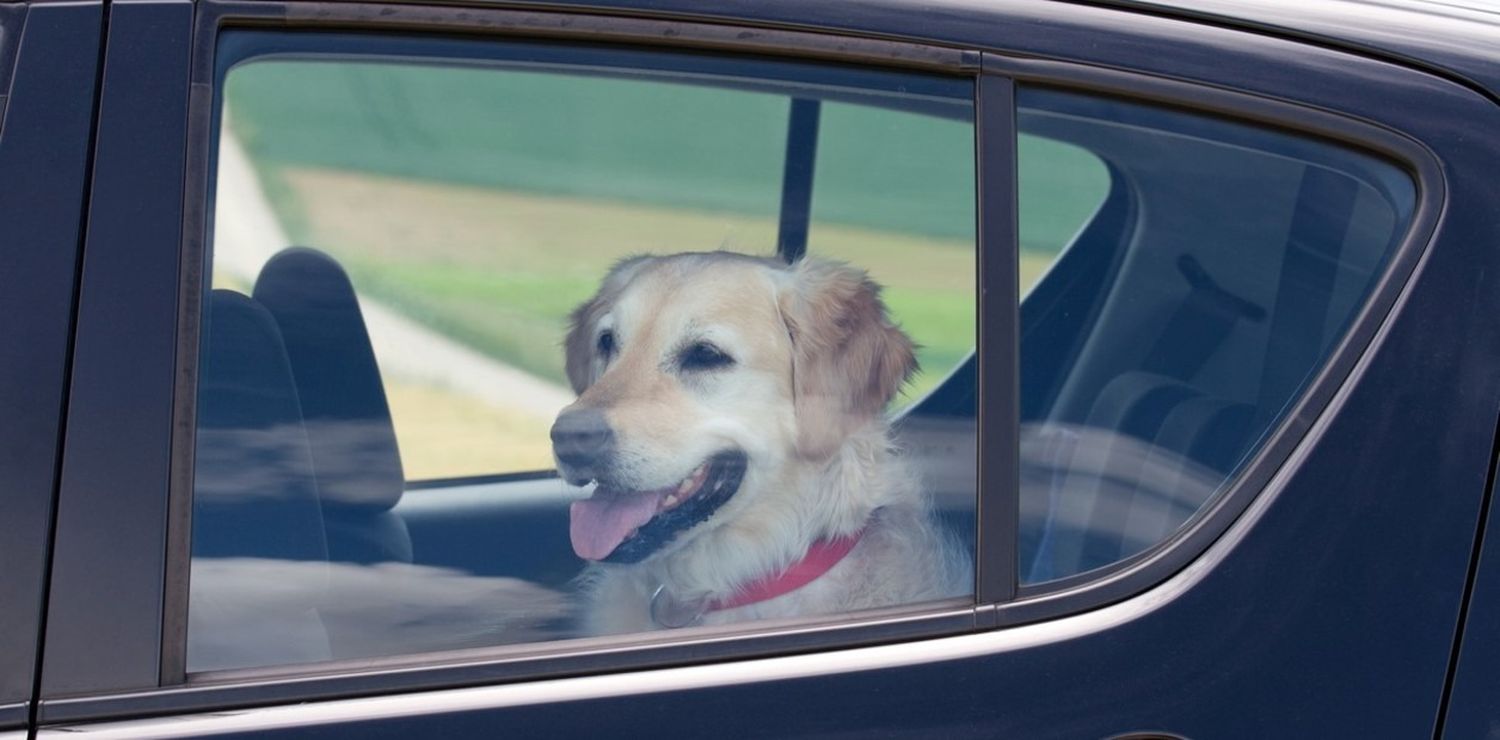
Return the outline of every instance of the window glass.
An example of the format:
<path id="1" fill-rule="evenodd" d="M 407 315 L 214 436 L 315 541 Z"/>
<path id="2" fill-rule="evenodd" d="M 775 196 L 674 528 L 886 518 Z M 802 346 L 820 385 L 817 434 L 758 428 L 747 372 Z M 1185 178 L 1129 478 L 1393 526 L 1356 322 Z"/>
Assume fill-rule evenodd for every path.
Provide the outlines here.
<path id="1" fill-rule="evenodd" d="M 905 405 L 919 399 L 941 382 L 973 350 L 976 320 L 973 269 L 975 235 L 973 145 L 969 122 L 839 103 L 823 105 L 810 237 L 817 253 L 861 265 L 884 287 L 883 296 L 905 330 L 921 342 L 918 371 L 897 401 Z"/>
<path id="2" fill-rule="evenodd" d="M 1018 136 L 1018 177 L 1023 186 L 1019 190 L 1019 212 L 1026 215 L 1019 223 L 1019 280 L 1021 296 L 1025 296 L 1064 249 L 1098 210 L 1109 191 L 1110 179 L 1107 167 L 1099 157 L 1085 148 L 1054 139 L 1023 133 Z"/>
<path id="3" fill-rule="evenodd" d="M 930 423 L 923 402 L 972 351 L 975 325 L 972 81 L 915 74 L 517 42 L 230 33 L 220 48 L 249 50 L 222 62 L 213 237 L 198 399 L 187 670 L 203 671 L 486 646 L 778 617 L 819 615 L 969 596 L 975 494 L 972 401 Z M 790 266 L 777 250 L 801 224 L 807 255 Z M 797 107 L 816 111 L 809 146 L 794 145 Z M 958 470 L 933 475 L 959 450 Z"/>
<path id="4" fill-rule="evenodd" d="M 1131 557 L 1172 536 L 1215 499 L 1305 387 L 1352 320 L 1411 219 L 1415 189 L 1405 172 L 1386 161 L 1328 142 L 1147 105 L 1026 87 L 1018 95 L 1022 136 L 1021 233 L 1072 233 L 1041 282 L 1025 298 L 1022 308 L 1022 581 L 1044 582 L 1082 573 Z M 1081 231 L 1069 226 L 1081 215 L 1087 214 Z M 1082 149 L 1103 167 L 1075 155 Z"/>

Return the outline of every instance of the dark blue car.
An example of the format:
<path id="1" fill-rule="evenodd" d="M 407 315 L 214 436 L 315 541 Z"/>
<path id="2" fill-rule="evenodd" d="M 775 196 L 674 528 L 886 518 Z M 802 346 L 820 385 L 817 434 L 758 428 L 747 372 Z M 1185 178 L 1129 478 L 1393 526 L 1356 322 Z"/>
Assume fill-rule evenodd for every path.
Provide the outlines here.
<path id="1" fill-rule="evenodd" d="M 1488 532 L 1500 437 L 1500 7 L 1477 0 L 868 2 L 311 2 L 272 0 L 0 0 L 0 460 L 0 737 L 1005 737 L 1028 738 L 1494 737 L 1500 728 L 1500 534 Z M 642 612 L 636 628 L 594 629 L 579 595 L 598 568 L 578 556 L 580 489 L 556 476 L 548 428 L 573 396 L 560 342 L 613 263 L 632 254 L 710 250 L 837 260 L 866 271 L 922 368 L 880 412 L 943 534 L 973 561 L 973 587 L 962 597 L 728 624 Z M 589 524 L 612 546 L 639 533 L 597 504 Z M 722 527 L 729 503 L 692 527 Z"/>

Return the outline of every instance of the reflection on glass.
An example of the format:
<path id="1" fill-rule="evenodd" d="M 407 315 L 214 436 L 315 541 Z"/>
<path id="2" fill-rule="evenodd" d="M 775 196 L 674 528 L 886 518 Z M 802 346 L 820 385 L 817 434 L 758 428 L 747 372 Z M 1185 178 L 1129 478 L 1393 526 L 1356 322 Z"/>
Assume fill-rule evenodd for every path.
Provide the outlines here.
<path id="1" fill-rule="evenodd" d="M 1066 223 L 1077 213 L 1089 214 L 1022 305 L 1022 581 L 1043 582 L 1083 573 L 1136 555 L 1174 535 L 1211 501 L 1252 455 L 1344 333 L 1410 220 L 1416 194 L 1405 172 L 1375 157 L 1327 142 L 1162 108 L 1027 87 L 1019 92 L 1019 126 L 1027 136 L 1053 145 L 1034 145 L 1021 174 L 1021 225 Z M 1065 186 L 1070 179 L 1080 184 L 1072 203 Z M 1054 198 L 1028 197 L 1028 193 L 1051 192 Z"/>
<path id="2" fill-rule="evenodd" d="M 188 651 L 193 672 L 415 653 L 556 639 L 559 626 L 569 619 L 569 602 L 564 593 L 516 578 L 486 577 L 444 568 L 396 562 L 369 565 L 259 558 L 198 558 L 192 563 L 191 577 L 195 585 L 189 610 Z"/>
<path id="3" fill-rule="evenodd" d="M 974 333 L 974 229 L 972 84 L 961 79 L 710 60 L 691 74 L 678 73 L 685 59 L 641 52 L 466 40 L 384 40 L 378 56 L 357 56 L 369 39 L 313 33 L 298 38 L 351 53 L 294 58 L 276 54 L 231 66 L 221 88 L 211 272 L 200 361 L 187 667 L 190 673 L 557 640 L 604 632 L 579 590 L 585 563 L 571 534 L 593 522 L 597 540 L 628 539 L 595 486 L 578 488 L 553 476 L 556 418 L 577 397 L 561 347 L 576 308 L 593 297 L 613 265 L 632 254 L 695 251 L 772 255 L 778 241 L 791 100 L 816 100 L 822 108 L 808 254 L 858 264 L 879 284 L 892 321 L 916 342 L 922 371 L 901 396 L 860 412 L 876 421 L 890 408 L 901 409 L 899 466 L 937 509 L 924 536 L 952 543 L 954 573 L 967 572 L 975 516 L 973 390 L 941 383 L 971 352 Z M 765 441 L 781 430 L 743 435 L 753 475 L 762 475 Z M 941 596 L 966 596 L 973 580 L 962 575 Z M 720 527 L 729 506 L 701 526 Z"/>

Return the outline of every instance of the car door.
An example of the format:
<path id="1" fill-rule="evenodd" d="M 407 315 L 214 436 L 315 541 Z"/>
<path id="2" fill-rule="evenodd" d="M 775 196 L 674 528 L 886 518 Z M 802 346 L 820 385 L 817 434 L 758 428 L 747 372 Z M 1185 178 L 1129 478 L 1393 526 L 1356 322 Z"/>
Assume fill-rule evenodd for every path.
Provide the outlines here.
<path id="1" fill-rule="evenodd" d="M 1463 737 L 1482 736 L 1493 732 L 1497 715 L 1500 711 L 1487 688 L 1492 686 L 1496 669 L 1496 644 L 1490 616 L 1495 609 L 1496 585 L 1494 517 L 1486 513 L 1480 538 L 1476 545 L 1474 572 L 1466 597 L 1464 617 L 1461 623 L 1460 640 L 1455 647 L 1453 675 L 1440 727 L 1443 737 Z"/>
<path id="2" fill-rule="evenodd" d="M 39 735 L 86 729 L 107 736 L 618 734 L 1113 736 L 1408 735 L 1432 732 L 1439 712 L 1488 469 L 1500 386 L 1483 369 L 1500 345 L 1469 329 L 1493 308 L 1482 214 L 1491 186 L 1459 162 L 1492 158 L 1468 134 L 1495 110 L 1471 90 L 1398 65 L 1265 36 L 1114 10 L 1051 4 L 934 14 L 890 4 L 853 17 L 824 6 L 769 5 L 707 22 L 686 3 L 650 12 L 539 12 L 482 7 L 158 1 L 111 8 L 40 690 Z M 383 352 L 377 306 L 525 367 L 514 341 L 535 326 L 559 333 L 578 277 L 554 260 L 579 254 L 584 291 L 643 220 L 686 240 L 743 241 L 787 260 L 823 252 L 869 268 L 897 318 L 928 346 L 929 385 L 889 410 L 947 529 L 970 544 L 977 576 L 970 596 L 800 621 L 581 637 L 550 610 L 581 566 L 566 548 L 568 494 L 540 461 L 406 475 L 423 444 L 403 429 L 402 411 L 478 406 L 394 384 L 429 372 L 400 355 L 460 356 L 408 337 Z M 249 171 L 287 236 L 246 268 L 228 248 L 232 166 Z M 289 265 L 345 308 L 299 320 L 266 278 Z M 506 229 L 549 214 L 548 224 L 505 252 Z M 358 326 L 335 342 L 298 344 L 310 327 Z M 420 455 L 456 448 L 458 414 Z M 530 384 L 505 396 L 516 409 L 546 395 Z M 486 334 L 510 312 L 520 317 L 502 338 Z M 504 253 L 503 271 L 472 259 Z"/>
<path id="3" fill-rule="evenodd" d="M 303 247 L 273 242 L 270 258 L 237 273 L 248 247 L 234 244 L 235 226 L 253 204 L 234 189 L 252 177 L 274 183 L 253 189 L 275 209 L 277 189 L 320 178 L 319 197 L 343 188 L 326 158 L 353 155 L 370 172 L 354 192 L 391 193 L 386 206 L 420 218 L 428 209 L 403 202 L 436 193 L 444 208 L 467 207 L 473 192 L 431 182 L 465 179 L 489 149 L 462 148 L 482 127 L 446 129 L 449 110 L 419 121 L 460 142 L 435 148 L 427 130 L 383 153 L 394 105 L 442 89 L 441 105 L 490 105 L 479 112 L 515 120 L 523 145 L 503 151 L 521 161 L 551 153 L 557 167 L 499 172 L 505 192 L 462 217 L 488 219 L 491 208 L 549 221 L 541 243 L 523 250 L 484 245 L 544 280 L 519 294 L 555 312 L 540 346 L 553 353 L 572 301 L 582 300 L 647 220 L 650 234 L 722 233 L 719 212 L 791 260 L 804 248 L 808 227 L 827 234 L 819 250 L 854 249 L 877 237 L 888 251 L 928 254 L 941 285 L 958 285 L 957 294 L 906 284 L 899 260 L 872 269 L 894 292 L 917 305 L 910 331 L 937 314 L 944 354 L 917 399 L 896 402 L 904 420 L 949 436 L 967 467 L 947 474 L 940 515 L 955 537 L 973 542 L 975 519 L 973 378 L 960 372 L 947 397 L 935 390 L 972 350 L 974 318 L 974 80 L 956 51 L 899 48 L 925 57 L 903 65 L 851 67 L 802 59 L 594 43 L 603 29 L 578 35 L 556 24 L 563 41 L 418 34 L 443 27 L 416 18 L 372 36 L 335 26 L 312 34 L 242 25 L 244 8 L 151 3 L 118 7 L 111 38 L 153 40 L 110 46 L 104 69 L 118 69 L 100 102 L 100 143 L 78 337 L 61 529 L 42 691 L 63 714 L 128 685 L 160 698 L 197 694 L 199 685 L 256 692 L 243 678 L 268 670 L 285 676 L 338 663 L 340 693 L 371 659 L 438 668 L 427 680 L 471 682 L 500 664 L 472 664 L 462 655 L 510 655 L 521 675 L 557 674 L 606 660 L 634 666 L 697 655 L 777 652 L 801 644 L 952 631 L 971 622 L 970 595 L 810 626 L 769 625 L 715 648 L 711 633 L 681 644 L 670 635 L 636 637 L 645 653 L 587 650 L 552 606 L 582 563 L 567 549 L 567 505 L 576 498 L 548 469 L 506 467 L 407 475 L 402 466 L 431 468 L 420 441 L 391 445 L 411 385 L 429 412 L 455 406 L 448 398 L 474 385 L 447 375 L 436 390 L 421 383 L 456 357 L 490 379 L 500 375 L 410 318 L 435 309 L 438 330 L 461 315 L 416 282 L 384 293 L 379 275 L 411 275 L 410 266 L 381 267 L 379 247 L 347 249 L 363 215 Z M 861 228 L 831 223 L 808 204 L 810 171 L 795 171 L 821 118 L 825 162 L 859 163 L 824 175 L 822 193 Z M 932 207 L 884 206 L 885 191 L 861 184 L 872 170 L 894 182 L 908 178 Z M 507 390 L 505 410 L 530 410 L 558 391 L 534 380 Z M 341 102 L 370 103 L 368 122 L 339 125 Z M 435 164 L 457 173 L 401 181 L 402 166 Z M 503 106 L 520 97 L 557 108 L 528 118 Z M 923 141 L 917 156 L 880 156 L 880 143 Z M 890 228 L 911 221 L 944 241 L 937 246 Z M 106 592 L 114 603 L 108 629 L 89 624 Z M 678 146 L 717 147 L 720 156 L 678 160 Z M 598 124 L 567 107 L 613 105 Z M 402 165 L 405 143 L 428 148 L 430 156 Z M 472 263 L 458 277 L 505 278 Z M 580 279 L 567 249 L 591 259 Z M 308 298 L 319 305 L 316 321 L 299 318 Z M 310 330 L 356 332 L 308 342 Z M 400 353 L 384 354 L 382 337 L 397 336 Z M 270 582 L 291 587 L 279 597 L 258 590 Z M 297 685 L 279 680 L 263 685 L 275 695 Z M 793 35 L 787 43 L 819 45 L 819 38 Z M 619 135 L 624 145 L 599 147 L 595 140 Z M 274 113 L 300 111 L 277 129 Z M 340 138 L 361 147 L 337 153 Z M 271 216 L 295 227 L 295 213 Z"/>
<path id="4" fill-rule="evenodd" d="M 61 434 L 61 411 L 66 397 L 69 336 L 87 180 L 101 17 L 101 4 L 34 5 L 20 3 L 0 5 L 0 220 L 7 224 L 0 252 L 5 263 L 0 288 L 8 317 L 4 358 L 0 363 L 0 389 L 7 418 L 0 430 L 7 489 L 0 497 L 0 519 L 8 529 L 0 542 L 0 624 L 0 734 L 24 730 L 31 716 L 53 502 Z"/>

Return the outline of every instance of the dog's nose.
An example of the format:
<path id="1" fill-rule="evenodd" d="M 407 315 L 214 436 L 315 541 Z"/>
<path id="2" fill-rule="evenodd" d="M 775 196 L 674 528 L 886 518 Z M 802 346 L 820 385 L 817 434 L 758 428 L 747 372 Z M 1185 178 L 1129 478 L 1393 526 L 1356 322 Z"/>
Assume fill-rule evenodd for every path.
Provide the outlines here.
<path id="1" fill-rule="evenodd" d="M 561 464 L 582 468 L 597 466 L 612 450 L 615 436 L 602 412 L 591 409 L 566 412 L 559 417 L 550 432 L 555 454 Z"/>

